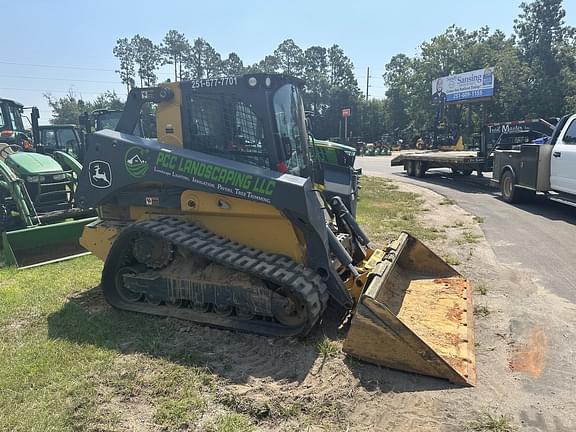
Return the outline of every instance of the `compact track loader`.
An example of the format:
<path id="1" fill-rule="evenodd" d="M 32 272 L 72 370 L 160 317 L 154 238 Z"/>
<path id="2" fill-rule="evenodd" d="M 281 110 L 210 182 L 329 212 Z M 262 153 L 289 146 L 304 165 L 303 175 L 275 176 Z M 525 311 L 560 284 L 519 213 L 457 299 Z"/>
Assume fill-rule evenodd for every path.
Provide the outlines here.
<path id="1" fill-rule="evenodd" d="M 344 351 L 363 360 L 398 369 L 445 378 L 460 384 L 474 384 L 475 377 L 470 283 L 416 239 L 405 233 L 385 249 L 375 248 L 338 195 L 328 199 L 314 184 L 299 80 L 276 74 L 249 75 L 163 84 L 159 87 L 132 90 L 116 130 L 104 130 L 88 135 L 87 155 L 76 197 L 85 208 L 98 207 L 99 220 L 85 227 L 80 243 L 105 261 L 101 284 L 106 299 L 118 309 L 174 317 L 223 328 L 275 336 L 304 335 L 314 327 L 329 304 L 353 315 Z M 158 140 L 142 139 L 132 134 L 144 103 L 156 103 Z"/>

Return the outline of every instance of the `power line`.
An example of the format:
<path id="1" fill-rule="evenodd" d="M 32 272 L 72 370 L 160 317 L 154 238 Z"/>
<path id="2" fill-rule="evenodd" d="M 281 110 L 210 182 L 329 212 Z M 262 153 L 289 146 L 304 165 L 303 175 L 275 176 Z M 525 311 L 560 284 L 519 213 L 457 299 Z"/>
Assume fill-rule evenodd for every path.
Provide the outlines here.
<path id="1" fill-rule="evenodd" d="M 101 92 L 79 91 L 81 90 L 70 89 L 65 91 L 63 90 L 38 89 L 26 89 L 20 88 L 4 87 L 0 87 L 0 90 L 29 91 L 47 93 L 68 93 L 73 92 L 71 93 L 90 94 L 94 94 L 99 95 L 103 93 L 101 90 Z M 127 96 L 127 93 L 115 93 L 119 96 Z"/>
<path id="2" fill-rule="evenodd" d="M 70 69 L 85 70 L 102 71 L 111 72 L 115 72 L 115 70 L 99 68 L 88 67 L 78 66 L 70 66 L 56 65 L 42 64 L 22 63 L 14 62 L 0 61 L 0 64 L 5 64 L 22 66 L 39 67 L 53 68 L 62 69 Z"/>
<path id="3" fill-rule="evenodd" d="M 4 61 L 0 61 L 0 64 L 15 65 L 20 66 L 39 67 L 61 69 L 88 70 L 94 71 L 111 72 L 116 72 L 116 70 L 112 69 L 99 68 L 95 67 L 73 66 L 56 65 L 46 64 L 42 64 L 24 63 Z M 172 76 L 172 73 L 164 72 L 158 72 L 157 74 L 161 75 L 165 75 Z"/>
<path id="4" fill-rule="evenodd" d="M 70 81 L 82 82 L 101 83 L 106 83 L 122 85 L 119 81 L 112 81 L 90 80 L 82 79 L 60 78 L 51 78 L 39 77 L 29 76 L 9 75 L 5 75 L 1 74 L 0 77 L 11 78 L 31 79 L 42 80 L 47 80 Z"/>

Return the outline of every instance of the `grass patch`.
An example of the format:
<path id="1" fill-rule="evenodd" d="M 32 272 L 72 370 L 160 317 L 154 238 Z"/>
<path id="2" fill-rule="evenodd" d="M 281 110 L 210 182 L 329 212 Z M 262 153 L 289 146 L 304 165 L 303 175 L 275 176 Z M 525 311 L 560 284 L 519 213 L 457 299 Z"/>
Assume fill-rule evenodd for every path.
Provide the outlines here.
<path id="1" fill-rule="evenodd" d="M 485 284 L 481 283 L 480 283 L 476 286 L 475 291 L 481 295 L 486 295 L 488 292 L 488 288 Z"/>
<path id="2" fill-rule="evenodd" d="M 459 265 L 461 264 L 461 260 L 457 257 L 450 255 L 443 255 L 442 257 L 447 264 L 452 265 Z"/>
<path id="3" fill-rule="evenodd" d="M 161 401 L 156 410 L 153 416 L 154 421 L 159 425 L 166 427 L 169 430 L 179 430 L 187 428 L 197 419 L 199 413 L 201 413 L 206 403 L 199 397 L 197 398 L 193 398 L 175 399 L 167 398 Z"/>
<path id="4" fill-rule="evenodd" d="M 474 315 L 477 316 L 483 317 L 487 317 L 491 312 L 487 305 L 476 305 L 474 308 Z"/>
<path id="5" fill-rule="evenodd" d="M 396 239 L 403 230 L 422 240 L 433 240 L 442 236 L 437 230 L 432 230 L 422 225 L 418 219 L 418 214 L 424 211 L 424 202 L 417 193 L 399 191 L 397 185 L 390 180 L 383 178 L 362 176 L 362 187 L 358 204 L 357 218 L 358 222 L 376 244 L 384 246 Z"/>
<path id="6" fill-rule="evenodd" d="M 324 337 L 317 345 L 317 350 L 322 357 L 326 359 L 326 358 L 335 357 L 339 351 L 338 345 L 327 337 Z"/>
<path id="7" fill-rule="evenodd" d="M 475 234 L 469 231 L 465 231 L 462 236 L 462 238 L 458 240 L 457 244 L 467 244 L 465 243 L 471 244 L 475 244 L 479 242 L 481 238 L 481 236 Z"/>
<path id="8" fill-rule="evenodd" d="M 209 426 L 207 429 L 208 432 L 250 432 L 254 430 L 254 427 L 252 423 L 249 418 L 244 415 L 236 413 L 225 413 L 227 414 L 222 414 L 217 417 L 213 425 Z"/>
<path id="9" fill-rule="evenodd" d="M 478 418 L 469 423 L 466 428 L 466 432 L 514 432 L 518 429 L 513 425 L 512 420 L 509 416 L 503 415 L 494 415 L 487 413 L 483 413 L 478 416 Z"/>

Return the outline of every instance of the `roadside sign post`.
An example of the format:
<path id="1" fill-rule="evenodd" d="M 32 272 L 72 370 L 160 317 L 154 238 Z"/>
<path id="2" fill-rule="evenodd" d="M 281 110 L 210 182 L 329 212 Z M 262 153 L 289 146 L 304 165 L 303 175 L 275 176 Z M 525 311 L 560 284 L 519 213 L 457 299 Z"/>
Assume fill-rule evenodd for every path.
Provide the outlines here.
<path id="1" fill-rule="evenodd" d="M 482 128 L 484 127 L 485 121 L 485 102 L 490 100 L 494 97 L 495 91 L 494 67 L 487 67 L 487 68 L 441 77 L 432 81 L 431 86 L 431 94 L 432 104 L 437 107 L 434 125 L 434 140 L 435 146 L 438 141 L 438 133 L 439 125 L 446 115 L 446 111 L 450 105 L 457 105 L 466 106 L 468 110 L 468 134 L 471 135 L 472 113 L 471 104 L 477 103 L 481 103 Z M 459 125 L 458 135 L 461 133 Z M 480 150 L 485 153 L 485 148 Z"/>
<path id="2" fill-rule="evenodd" d="M 344 134 L 345 142 L 349 141 L 348 140 L 348 118 L 350 117 L 351 113 L 351 109 L 349 108 L 344 108 L 341 110 L 342 116 L 344 119 Z"/>

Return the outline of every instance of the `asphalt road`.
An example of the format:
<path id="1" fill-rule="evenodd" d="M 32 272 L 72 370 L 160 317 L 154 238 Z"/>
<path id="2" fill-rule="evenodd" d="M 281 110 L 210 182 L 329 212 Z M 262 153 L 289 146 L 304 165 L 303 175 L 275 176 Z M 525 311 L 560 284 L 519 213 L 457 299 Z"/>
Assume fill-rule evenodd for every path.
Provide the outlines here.
<path id="1" fill-rule="evenodd" d="M 362 168 L 365 174 L 374 174 L 423 186 L 454 200 L 461 207 L 484 220 L 482 227 L 486 237 L 497 258 L 501 263 L 519 268 L 528 274 L 535 283 L 546 288 L 555 294 L 571 302 L 576 304 L 576 208 L 544 199 L 537 199 L 533 203 L 510 205 L 500 199 L 498 191 L 490 188 L 487 181 L 481 181 L 473 176 L 466 178 L 453 176 L 446 170 L 431 170 L 423 180 L 407 177 L 401 167 L 390 167 L 391 157 L 359 157 L 356 163 L 356 168 Z"/>

